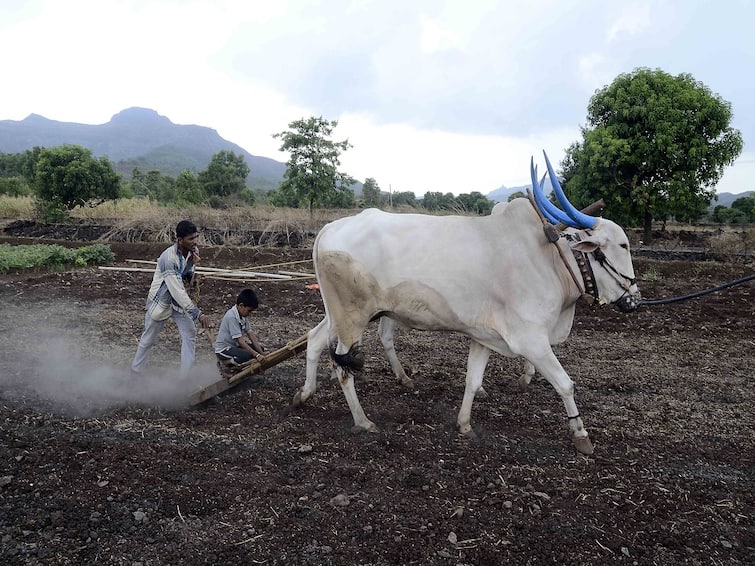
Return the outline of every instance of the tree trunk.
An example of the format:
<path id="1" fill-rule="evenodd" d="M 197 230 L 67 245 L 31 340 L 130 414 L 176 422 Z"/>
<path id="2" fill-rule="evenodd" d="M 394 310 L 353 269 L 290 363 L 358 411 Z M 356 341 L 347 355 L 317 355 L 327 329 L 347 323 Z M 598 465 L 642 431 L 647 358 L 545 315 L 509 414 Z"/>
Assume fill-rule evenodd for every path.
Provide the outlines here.
<path id="1" fill-rule="evenodd" d="M 644 214 L 644 226 L 643 241 L 646 245 L 651 243 L 653 238 L 652 231 L 652 222 L 653 218 L 650 212 L 646 210 Z"/>

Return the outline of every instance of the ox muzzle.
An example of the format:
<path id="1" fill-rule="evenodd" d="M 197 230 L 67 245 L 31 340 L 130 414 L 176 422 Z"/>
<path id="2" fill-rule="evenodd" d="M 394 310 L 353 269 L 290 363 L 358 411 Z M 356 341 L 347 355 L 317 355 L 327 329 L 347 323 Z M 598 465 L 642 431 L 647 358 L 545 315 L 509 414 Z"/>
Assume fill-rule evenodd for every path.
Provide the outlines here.
<path id="1" fill-rule="evenodd" d="M 631 312 L 637 309 L 640 304 L 641 300 L 641 295 L 639 291 L 635 293 L 631 293 L 627 292 L 613 304 L 622 312 Z"/>

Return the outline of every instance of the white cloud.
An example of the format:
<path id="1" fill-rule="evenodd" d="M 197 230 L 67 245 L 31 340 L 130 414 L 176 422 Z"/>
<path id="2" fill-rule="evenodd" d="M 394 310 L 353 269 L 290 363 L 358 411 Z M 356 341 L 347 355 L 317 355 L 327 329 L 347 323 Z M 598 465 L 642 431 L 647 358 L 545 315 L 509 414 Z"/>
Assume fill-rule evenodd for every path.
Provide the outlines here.
<path id="1" fill-rule="evenodd" d="M 602 54 L 593 52 L 585 55 L 579 59 L 578 65 L 580 77 L 586 88 L 591 88 L 595 89 L 597 85 L 608 85 L 620 72 L 616 61 L 610 59 Z"/>
<path id="2" fill-rule="evenodd" d="M 421 29 L 420 44 L 423 52 L 432 54 L 438 52 L 459 48 L 461 41 L 460 35 L 452 29 L 446 28 L 438 23 L 424 16 L 420 18 Z"/>
<path id="3" fill-rule="evenodd" d="M 637 2 L 626 7 L 594 0 L 572 3 L 547 0 L 514 6 L 497 0 L 362 0 L 304 0 L 271 2 L 267 0 L 90 0 L 48 1 L 10 0 L 0 5 L 0 51 L 3 57 L 4 84 L 0 92 L 0 119 L 22 119 L 32 112 L 64 122 L 102 123 L 124 108 L 141 106 L 154 109 L 177 123 L 206 125 L 252 153 L 285 161 L 272 134 L 285 130 L 293 120 L 314 115 L 339 120 L 338 136 L 351 139 L 354 147 L 343 156 L 345 169 L 359 179 L 370 177 L 397 190 L 485 193 L 502 185 L 515 186 L 528 183 L 529 157 L 546 148 L 554 164 L 568 145 L 578 139 L 590 96 L 620 74 L 641 66 L 690 73 L 730 101 L 748 150 L 755 138 L 755 104 L 751 95 L 754 78 L 741 70 L 750 68 L 755 48 L 750 22 L 755 20 L 755 6 L 744 2 L 722 8 L 704 3 Z M 726 173 L 721 184 L 741 184 L 754 177 L 736 173 L 748 168 L 744 158 Z"/>
<path id="4" fill-rule="evenodd" d="M 727 192 L 736 194 L 748 191 L 755 191 L 755 152 L 751 151 L 742 153 L 733 166 L 726 169 L 722 178 L 716 187 L 716 191 L 720 193 Z"/>
<path id="5" fill-rule="evenodd" d="M 608 42 L 612 42 L 623 36 L 632 36 L 637 35 L 646 30 L 650 27 L 650 21 L 651 17 L 649 4 L 644 3 L 632 3 L 622 7 L 622 10 L 617 20 L 613 25 L 609 27 L 606 33 L 606 38 Z"/>

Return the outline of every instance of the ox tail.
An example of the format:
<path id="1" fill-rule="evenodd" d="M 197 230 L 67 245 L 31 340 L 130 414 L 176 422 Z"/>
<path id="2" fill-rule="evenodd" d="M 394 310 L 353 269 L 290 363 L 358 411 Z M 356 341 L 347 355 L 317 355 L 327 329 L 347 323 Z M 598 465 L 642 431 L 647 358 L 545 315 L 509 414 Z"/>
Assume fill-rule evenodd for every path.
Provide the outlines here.
<path id="1" fill-rule="evenodd" d="M 331 344 L 329 347 L 329 352 L 332 359 L 337 365 L 345 369 L 353 371 L 361 371 L 364 366 L 364 356 L 359 345 L 355 343 L 346 354 L 336 354 L 336 344 Z"/>

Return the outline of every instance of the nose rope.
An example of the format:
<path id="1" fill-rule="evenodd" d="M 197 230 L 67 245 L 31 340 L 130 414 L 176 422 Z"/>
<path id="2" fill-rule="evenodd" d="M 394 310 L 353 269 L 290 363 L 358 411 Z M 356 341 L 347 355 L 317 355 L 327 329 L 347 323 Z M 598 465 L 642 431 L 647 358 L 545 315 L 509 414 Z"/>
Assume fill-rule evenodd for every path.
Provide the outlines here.
<path id="1" fill-rule="evenodd" d="M 599 247 L 593 254 L 595 258 L 598 262 L 627 293 L 631 293 L 630 289 L 632 285 L 636 283 L 636 279 L 627 276 L 616 269 L 607 258 Z M 619 278 L 622 278 L 630 283 L 627 285 Z"/>

